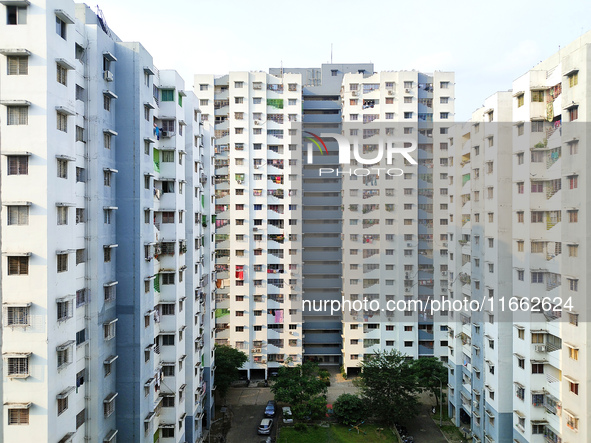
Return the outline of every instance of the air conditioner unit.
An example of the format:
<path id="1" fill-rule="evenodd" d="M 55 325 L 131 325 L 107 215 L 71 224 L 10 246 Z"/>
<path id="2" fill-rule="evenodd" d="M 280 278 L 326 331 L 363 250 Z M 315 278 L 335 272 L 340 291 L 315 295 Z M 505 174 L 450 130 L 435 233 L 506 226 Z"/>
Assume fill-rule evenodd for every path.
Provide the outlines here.
<path id="1" fill-rule="evenodd" d="M 108 71 L 104 71 L 103 76 L 104 76 L 104 80 L 108 82 L 112 82 L 114 79 L 113 73 L 112 72 L 107 70 Z"/>
<path id="2" fill-rule="evenodd" d="M 251 352 L 255 353 L 259 353 L 261 352 L 261 348 L 255 348 L 251 350 L 253 351 Z"/>
<path id="3" fill-rule="evenodd" d="M 447 276 L 447 271 L 442 271 L 441 274 L 443 276 Z"/>
<path id="4" fill-rule="evenodd" d="M 410 279 L 410 273 L 406 273 L 405 276 L 406 279 Z"/>
<path id="5" fill-rule="evenodd" d="M 405 292 L 411 292 L 411 289 L 413 288 L 409 287 L 405 287 Z"/>
<path id="6" fill-rule="evenodd" d="M 535 345 L 535 351 L 538 352 L 542 352 L 540 353 L 546 352 L 546 345 Z"/>
<path id="7" fill-rule="evenodd" d="M 443 246 L 446 247 L 448 247 L 448 243 L 447 242 L 443 242 Z"/>
<path id="8" fill-rule="evenodd" d="M 294 335 L 296 334 L 292 331 L 290 331 L 289 333 L 290 335 Z"/>
<path id="9" fill-rule="evenodd" d="M 175 133 L 171 131 L 162 131 L 162 137 L 171 137 L 175 135 Z"/>
<path id="10" fill-rule="evenodd" d="M 405 91 L 406 93 L 410 93 L 413 91 L 409 88 L 406 88 Z"/>
<path id="11" fill-rule="evenodd" d="M 295 289 L 295 285 L 290 285 L 291 290 L 292 289 Z"/>
<path id="12" fill-rule="evenodd" d="M 264 359 L 260 361 L 261 364 L 265 364 L 268 362 L 266 361 L 268 360 Z"/>
<path id="13" fill-rule="evenodd" d="M 388 96 L 389 95 L 393 96 L 395 92 L 393 91 L 395 90 L 388 90 L 387 94 L 388 92 Z"/>
<path id="14" fill-rule="evenodd" d="M 407 247 L 412 247 L 412 243 L 407 243 Z"/>
<path id="15" fill-rule="evenodd" d="M 259 229 L 260 228 L 254 227 L 253 226 L 253 231 L 258 231 Z"/>
<path id="16" fill-rule="evenodd" d="M 352 95 L 356 97 L 357 96 L 359 95 L 358 91 L 352 91 Z"/>

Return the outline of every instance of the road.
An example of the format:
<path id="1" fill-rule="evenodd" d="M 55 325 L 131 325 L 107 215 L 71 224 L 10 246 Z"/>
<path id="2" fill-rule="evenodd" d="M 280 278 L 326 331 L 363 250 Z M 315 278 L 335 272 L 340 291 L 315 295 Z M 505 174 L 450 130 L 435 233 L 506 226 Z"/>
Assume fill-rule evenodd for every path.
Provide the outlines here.
<path id="1" fill-rule="evenodd" d="M 273 395 L 268 388 L 230 388 L 227 396 L 227 400 L 232 416 L 232 423 L 231 428 L 227 435 L 227 443 L 258 443 L 265 440 L 266 436 L 261 436 L 257 434 L 257 428 L 264 416 L 265 407 L 268 401 L 273 399 Z M 276 419 L 281 417 L 279 412 L 275 417 L 271 434 L 274 438 L 277 428 Z"/>

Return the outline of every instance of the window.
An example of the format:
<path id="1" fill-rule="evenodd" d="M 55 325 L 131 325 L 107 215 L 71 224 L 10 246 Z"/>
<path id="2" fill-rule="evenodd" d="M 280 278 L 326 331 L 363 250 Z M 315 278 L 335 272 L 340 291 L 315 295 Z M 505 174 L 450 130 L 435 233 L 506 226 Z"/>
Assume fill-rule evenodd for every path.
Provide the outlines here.
<path id="1" fill-rule="evenodd" d="M 449 112 L 440 112 L 440 118 L 443 119 L 448 119 L 449 117 Z"/>
<path id="2" fill-rule="evenodd" d="M 523 123 L 517 125 L 517 134 L 518 136 L 522 136 L 524 134 L 524 130 L 525 126 Z"/>
<path id="3" fill-rule="evenodd" d="M 67 320 L 68 319 L 72 317 L 72 303 L 66 300 L 60 300 L 58 301 L 57 302 L 57 320 L 58 322 Z"/>
<path id="4" fill-rule="evenodd" d="M 7 106 L 7 125 L 28 125 L 28 106 Z"/>
<path id="5" fill-rule="evenodd" d="M 572 223 L 577 223 L 578 221 L 578 210 L 567 210 L 567 211 L 569 218 L 569 222 Z"/>
<path id="6" fill-rule="evenodd" d="M 579 383 L 571 382 L 569 382 L 569 390 L 576 395 L 580 394 L 579 393 Z"/>
<path id="7" fill-rule="evenodd" d="M 113 321 L 106 323 L 103 324 L 103 335 L 105 340 L 110 340 L 114 338 L 116 334 L 116 321 L 118 320 L 113 320 Z"/>
<path id="8" fill-rule="evenodd" d="M 25 325 L 30 325 L 29 312 L 29 306 L 7 306 L 6 309 L 6 323 L 8 326 Z"/>
<path id="9" fill-rule="evenodd" d="M 24 56 L 7 56 L 7 75 L 28 75 L 28 57 Z"/>
<path id="10" fill-rule="evenodd" d="M 244 97 L 234 97 L 235 99 L 235 104 L 243 104 L 244 102 Z"/>
<path id="11" fill-rule="evenodd" d="M 21 155 L 12 156 L 12 155 L 7 157 L 7 162 L 8 168 L 7 175 L 28 175 L 28 156 L 19 156 Z"/>
<path id="12" fill-rule="evenodd" d="M 29 221 L 29 206 L 8 206 L 7 209 L 8 213 L 7 224 L 10 225 L 28 225 Z"/>
<path id="13" fill-rule="evenodd" d="M 413 116 L 413 112 L 404 112 L 404 118 L 407 119 L 411 119 Z"/>
<path id="14" fill-rule="evenodd" d="M 161 273 L 162 279 L 162 284 L 165 285 L 171 285 L 175 284 L 175 274 L 173 273 L 163 273 L 162 275 Z"/>
<path id="15" fill-rule="evenodd" d="M 569 109 L 569 121 L 574 121 L 578 119 L 578 106 L 574 106 Z"/>
<path id="16" fill-rule="evenodd" d="M 107 246 L 104 246 L 103 249 L 103 258 L 105 263 L 107 263 L 111 262 L 111 247 Z"/>
<path id="17" fill-rule="evenodd" d="M 65 254 L 57 254 L 57 272 L 64 272 L 68 270 L 68 255 L 67 253 Z"/>
<path id="18" fill-rule="evenodd" d="M 569 285 L 569 289 L 572 291 L 577 292 L 578 290 L 578 279 L 569 279 L 571 278 L 567 279 Z"/>
<path id="19" fill-rule="evenodd" d="M 578 83 L 578 72 L 571 73 L 573 74 L 568 75 L 569 87 L 571 87 L 571 88 L 577 85 Z"/>
<path id="20" fill-rule="evenodd" d="M 57 347 L 57 365 L 58 369 L 65 366 L 70 364 L 72 361 L 72 345 L 70 341 L 64 344 Z"/>
<path id="21" fill-rule="evenodd" d="M 111 224 L 112 218 L 112 210 L 110 209 L 104 209 L 104 224 Z"/>
<path id="22" fill-rule="evenodd" d="M 57 112 L 56 114 L 57 122 L 57 129 L 63 132 L 67 132 L 67 114 L 61 112 Z"/>
<path id="23" fill-rule="evenodd" d="M 9 372 L 6 374 L 10 377 L 20 377 L 29 375 L 29 356 L 25 357 L 9 357 L 7 360 L 7 371 Z"/>
<path id="24" fill-rule="evenodd" d="M 542 272 L 531 272 L 531 283 L 543 283 L 544 281 L 544 273 Z"/>
<path id="25" fill-rule="evenodd" d="M 536 90 L 538 91 L 531 91 L 531 101 L 534 102 L 544 102 L 544 91 Z"/>
<path id="26" fill-rule="evenodd" d="M 62 66 L 63 65 L 58 64 L 56 65 L 57 69 L 57 82 L 63 85 L 67 85 L 67 69 Z"/>
<path id="27" fill-rule="evenodd" d="M 56 32 L 59 36 L 65 40 L 66 38 L 66 23 L 58 17 L 56 17 Z"/>
<path id="28" fill-rule="evenodd" d="M 7 13 L 7 25 L 22 25 L 27 23 L 27 6 L 18 6 L 6 5 Z"/>
<path id="29" fill-rule="evenodd" d="M 86 253 L 85 249 L 77 249 L 76 252 L 76 265 L 83 263 L 86 261 Z"/>
<path id="30" fill-rule="evenodd" d="M 29 425 L 29 408 L 23 409 L 8 409 L 8 425 Z"/>
<path id="31" fill-rule="evenodd" d="M 111 110 L 111 97 L 105 94 L 103 96 L 103 102 L 104 110 L 109 111 Z M 149 113 L 148 115 L 148 120 L 149 118 Z"/>
<path id="32" fill-rule="evenodd" d="M 174 89 L 162 89 L 161 92 L 161 99 L 163 102 L 166 101 L 174 101 Z"/>
<path id="33" fill-rule="evenodd" d="M 569 257 L 577 257 L 578 255 L 578 245 L 568 245 L 568 253 Z"/>
<path id="34" fill-rule="evenodd" d="M 108 417 L 114 413 L 115 409 L 115 399 L 117 395 L 118 394 L 111 394 L 104 400 L 103 405 L 104 418 Z"/>

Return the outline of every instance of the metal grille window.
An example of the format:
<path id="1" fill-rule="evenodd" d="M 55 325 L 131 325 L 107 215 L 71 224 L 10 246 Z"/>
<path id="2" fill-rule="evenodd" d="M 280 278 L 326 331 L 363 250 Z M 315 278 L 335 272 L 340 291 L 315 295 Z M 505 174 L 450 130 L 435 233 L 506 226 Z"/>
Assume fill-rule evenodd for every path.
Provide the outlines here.
<path id="1" fill-rule="evenodd" d="M 116 323 L 116 319 L 104 324 L 103 325 L 104 339 L 106 340 L 110 340 L 114 338 L 116 334 Z"/>
<path id="2" fill-rule="evenodd" d="M 58 369 L 67 365 L 71 363 L 72 357 L 72 348 L 73 340 L 71 343 L 67 343 L 58 347 L 57 350 L 57 365 Z"/>
<path id="3" fill-rule="evenodd" d="M 8 170 L 7 175 L 28 175 L 28 156 L 8 156 L 7 162 L 8 164 Z"/>
<path id="4" fill-rule="evenodd" d="M 85 215 L 84 208 L 76 208 L 76 224 L 83 223 L 85 222 Z"/>
<path id="5" fill-rule="evenodd" d="M 64 206 L 65 207 L 57 207 L 57 225 L 67 225 L 68 223 L 68 207 Z"/>
<path id="6" fill-rule="evenodd" d="M 29 409 L 8 409 L 8 425 L 29 425 Z"/>
<path id="7" fill-rule="evenodd" d="M 7 56 L 7 75 L 28 75 L 28 57 L 24 56 Z"/>
<path id="8" fill-rule="evenodd" d="M 30 307 L 28 306 L 7 306 L 6 309 L 6 319 L 5 324 L 9 326 L 24 325 L 30 325 L 29 311 Z"/>
<path id="9" fill-rule="evenodd" d="M 111 149 L 111 134 L 107 133 L 104 133 L 104 147 L 107 149 Z"/>
<path id="10" fill-rule="evenodd" d="M 85 249 L 77 249 L 76 252 L 76 265 L 83 263 L 86 261 L 86 253 Z"/>
<path id="11" fill-rule="evenodd" d="M 57 177 L 67 179 L 68 173 L 68 161 L 63 159 L 58 159 L 57 162 Z"/>
<path id="12" fill-rule="evenodd" d="M 104 110 L 109 111 L 111 110 L 111 97 L 107 95 L 103 95 L 103 98 Z"/>
<path id="13" fill-rule="evenodd" d="M 7 109 L 7 125 L 28 125 L 28 106 L 9 106 Z"/>
<path id="14" fill-rule="evenodd" d="M 7 359 L 7 366 L 8 376 L 18 376 L 29 375 L 29 357 L 28 356 L 24 357 L 11 357 Z"/>
<path id="15" fill-rule="evenodd" d="M 70 301 L 64 300 L 58 300 L 57 303 L 57 320 L 60 321 L 64 321 L 72 317 L 72 304 Z"/>
<path id="16" fill-rule="evenodd" d="M 115 398 L 117 397 L 117 393 L 112 393 L 114 394 L 110 394 L 107 398 L 106 397 L 103 404 L 104 408 L 104 416 L 105 418 L 110 416 L 111 415 L 115 412 Z"/>
<path id="17" fill-rule="evenodd" d="M 57 129 L 64 132 L 67 132 L 67 118 L 68 118 L 67 114 L 61 112 L 57 112 L 56 115 L 57 125 Z"/>
<path id="18" fill-rule="evenodd" d="M 67 85 L 67 69 L 62 66 L 59 64 L 57 64 L 57 82 L 63 85 Z"/>
<path id="19" fill-rule="evenodd" d="M 105 286 L 104 289 L 104 300 L 105 302 L 109 302 L 114 300 L 116 296 L 116 288 L 115 284 L 110 286 Z"/>
<path id="20" fill-rule="evenodd" d="M 64 272 L 68 270 L 68 255 L 67 253 L 65 254 L 57 254 L 57 272 Z"/>
<path id="21" fill-rule="evenodd" d="M 29 206 L 9 206 L 7 210 L 8 210 L 8 214 L 7 225 L 28 225 L 29 221 Z"/>
<path id="22" fill-rule="evenodd" d="M 28 273 L 29 257 L 8 257 L 8 275 L 27 275 Z"/>
<path id="23" fill-rule="evenodd" d="M 76 416 L 76 429 L 77 429 L 85 423 L 85 420 L 86 412 L 84 408 L 83 410 L 79 412 Z"/>

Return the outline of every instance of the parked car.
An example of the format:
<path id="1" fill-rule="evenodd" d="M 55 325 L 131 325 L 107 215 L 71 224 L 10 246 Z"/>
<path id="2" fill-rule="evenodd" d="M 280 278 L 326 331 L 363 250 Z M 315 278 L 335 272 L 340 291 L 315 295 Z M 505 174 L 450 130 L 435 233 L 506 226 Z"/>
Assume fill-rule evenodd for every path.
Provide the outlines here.
<path id="1" fill-rule="evenodd" d="M 265 417 L 274 417 L 275 415 L 276 409 L 275 402 L 273 401 L 269 401 L 266 406 L 264 414 Z"/>
<path id="2" fill-rule="evenodd" d="M 271 433 L 271 429 L 273 424 L 273 419 L 265 418 L 263 419 L 262 419 L 260 424 L 258 428 L 258 434 L 261 435 L 268 435 Z"/>
<path id="3" fill-rule="evenodd" d="M 293 422 L 293 416 L 290 407 L 283 407 L 282 409 L 283 419 L 283 423 L 286 424 L 292 424 Z"/>
<path id="4" fill-rule="evenodd" d="M 270 436 L 265 439 L 260 441 L 260 443 L 272 443 L 272 439 Z"/>

